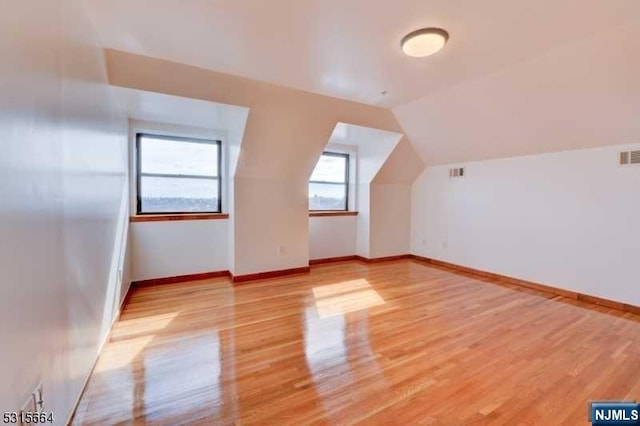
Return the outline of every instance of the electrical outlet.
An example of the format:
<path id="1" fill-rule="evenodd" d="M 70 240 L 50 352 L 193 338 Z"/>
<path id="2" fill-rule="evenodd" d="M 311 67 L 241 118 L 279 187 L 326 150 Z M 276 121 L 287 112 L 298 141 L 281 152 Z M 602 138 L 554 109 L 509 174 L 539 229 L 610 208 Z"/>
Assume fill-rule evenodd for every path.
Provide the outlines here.
<path id="1" fill-rule="evenodd" d="M 39 383 L 33 393 L 34 400 L 35 404 L 35 411 L 40 412 L 44 410 L 44 406 L 43 389 L 42 383 Z"/>

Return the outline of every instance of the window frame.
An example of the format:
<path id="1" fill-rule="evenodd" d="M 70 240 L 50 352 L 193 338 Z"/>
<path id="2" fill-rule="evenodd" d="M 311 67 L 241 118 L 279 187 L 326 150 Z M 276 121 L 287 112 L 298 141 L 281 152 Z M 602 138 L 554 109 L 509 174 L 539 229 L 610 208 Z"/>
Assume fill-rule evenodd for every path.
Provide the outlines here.
<path id="1" fill-rule="evenodd" d="M 309 179 L 308 184 L 320 184 L 341 185 L 345 187 L 345 208 L 339 210 L 309 209 L 309 212 L 343 212 L 341 211 L 349 212 L 349 188 L 350 180 L 349 182 L 350 174 L 350 154 L 346 153 L 327 151 L 323 151 L 320 158 L 319 157 L 318 162 L 322 156 L 326 156 L 341 157 L 345 159 L 345 171 L 344 182 L 338 182 L 318 181 Z"/>
<path id="2" fill-rule="evenodd" d="M 135 146 L 136 154 L 136 215 L 178 215 L 201 214 L 217 214 L 222 213 L 222 144 L 221 140 L 168 135 L 149 132 L 136 132 L 135 137 L 136 142 Z M 142 212 L 141 181 L 142 176 L 171 178 L 200 179 L 217 180 L 218 184 L 218 191 L 217 210 L 213 211 L 182 211 Z M 217 158 L 217 177 L 198 175 L 186 175 L 166 173 L 143 173 L 141 170 L 141 159 L 142 155 L 141 144 L 141 139 L 145 137 L 170 141 L 178 141 L 190 143 L 196 143 L 212 145 L 216 145 L 218 153 Z"/>

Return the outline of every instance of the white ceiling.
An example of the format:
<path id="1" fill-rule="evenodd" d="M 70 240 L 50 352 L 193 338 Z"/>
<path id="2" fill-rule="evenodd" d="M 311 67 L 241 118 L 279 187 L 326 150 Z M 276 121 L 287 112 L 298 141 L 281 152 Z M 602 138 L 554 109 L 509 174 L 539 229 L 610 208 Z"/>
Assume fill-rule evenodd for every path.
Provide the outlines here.
<path id="1" fill-rule="evenodd" d="M 338 97 L 389 107 L 396 106 L 536 56 L 555 46 L 563 45 L 626 23 L 640 17 L 640 0 L 311 0 L 87 0 L 97 29 L 105 47 L 147 55 Z M 399 40 L 408 32 L 424 26 L 444 27 L 452 36 L 444 50 L 434 56 L 420 59 L 405 57 L 399 47 Z"/>

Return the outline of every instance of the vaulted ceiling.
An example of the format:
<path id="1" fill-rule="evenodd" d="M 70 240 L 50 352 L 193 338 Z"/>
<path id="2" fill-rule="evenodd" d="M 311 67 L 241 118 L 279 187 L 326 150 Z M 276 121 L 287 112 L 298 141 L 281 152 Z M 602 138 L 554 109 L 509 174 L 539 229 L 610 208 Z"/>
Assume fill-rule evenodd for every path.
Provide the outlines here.
<path id="1" fill-rule="evenodd" d="M 636 0 L 482 0 L 183 0 L 89 0 L 97 28 L 105 47 L 151 56 L 329 95 L 379 105 L 394 106 L 537 55 L 549 49 L 640 18 L 640 3 Z M 447 49 L 432 57 L 419 59 L 404 57 L 399 48 L 399 41 L 407 32 L 426 26 L 445 27 L 452 35 Z"/>
<path id="2" fill-rule="evenodd" d="M 637 107 L 638 84 L 630 79 L 640 66 L 636 40 L 640 38 L 640 0 L 391 0 L 87 0 L 97 30 L 105 47 L 122 50 L 393 109 L 407 135 L 428 164 L 517 155 L 617 143 L 633 134 L 637 128 L 627 120 L 631 109 Z M 446 48 L 434 56 L 419 59 L 403 56 L 398 43 L 405 33 L 427 25 L 446 28 L 452 35 Z M 623 128 L 609 133 L 604 124 Z M 611 123 L 592 123 L 599 116 Z M 618 106 L 610 105 L 618 96 L 622 99 Z M 574 116 L 567 112 L 577 105 Z M 587 120 L 591 125 L 574 125 Z M 587 95 L 593 86 L 595 97 Z"/>
<path id="3" fill-rule="evenodd" d="M 584 39 L 560 46 L 528 60 L 510 66 L 488 75 L 460 83 L 454 87 L 395 108 L 394 112 L 400 124 L 427 164 L 444 164 L 590 148 L 599 146 L 628 144 L 640 141 L 640 25 L 635 24 L 603 32 Z"/>

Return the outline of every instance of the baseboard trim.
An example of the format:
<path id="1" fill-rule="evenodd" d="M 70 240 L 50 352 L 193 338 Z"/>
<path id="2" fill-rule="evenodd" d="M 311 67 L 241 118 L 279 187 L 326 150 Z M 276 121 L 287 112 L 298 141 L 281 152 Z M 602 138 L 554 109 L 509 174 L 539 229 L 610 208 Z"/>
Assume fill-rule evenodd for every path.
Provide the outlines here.
<path id="1" fill-rule="evenodd" d="M 225 277 L 230 278 L 233 283 L 241 283 L 255 280 L 271 278 L 295 274 L 308 273 L 311 267 L 307 266 L 305 267 L 295 268 L 283 270 L 269 271 L 257 273 L 235 276 L 229 271 L 217 271 L 168 277 L 158 278 L 136 281 L 131 286 L 144 287 L 180 283 L 184 282 L 205 280 L 214 278 Z"/>
<path id="2" fill-rule="evenodd" d="M 328 258 L 314 259 L 309 260 L 309 264 L 313 266 L 314 265 L 318 265 L 322 264 L 342 262 L 349 261 L 359 260 L 356 255 L 347 255 L 349 256 L 332 257 Z"/>
<path id="3" fill-rule="evenodd" d="M 407 259 L 411 259 L 412 255 L 404 254 L 406 255 L 397 255 L 384 257 L 374 258 L 368 258 L 358 255 L 352 255 L 346 256 L 315 259 L 310 260 L 308 264 L 313 265 L 350 261 L 357 261 L 365 263 L 377 263 Z"/>
<path id="4" fill-rule="evenodd" d="M 357 255 L 352 255 L 346 256 L 315 259 L 310 260 L 309 263 L 311 266 L 316 265 L 349 261 L 357 261 L 370 264 L 371 263 L 377 263 L 400 260 L 412 259 L 412 255 L 405 254 L 403 255 L 397 255 L 384 257 L 374 258 L 367 258 L 363 256 Z"/>
<path id="5" fill-rule="evenodd" d="M 413 258 L 412 257 L 412 255 L 406 254 L 402 255 L 398 255 L 382 257 L 374 258 L 368 258 L 361 256 L 356 256 L 356 259 L 362 262 L 367 263 L 377 263 L 393 261 L 409 259 Z"/>
<path id="6" fill-rule="evenodd" d="M 625 303 L 589 295 L 581 293 L 577 293 L 577 300 L 592 304 L 604 306 L 615 309 L 635 314 L 640 316 L 640 306 L 637 306 Z"/>
<path id="7" fill-rule="evenodd" d="M 225 270 L 226 271 L 217 271 L 184 275 L 158 278 L 136 281 L 131 284 L 137 287 L 142 287 L 178 283 L 183 282 L 204 280 L 209 279 L 223 277 L 230 277 L 230 272 Z"/>
<path id="8" fill-rule="evenodd" d="M 113 330 L 120 318 L 125 306 L 129 303 L 132 293 L 133 281 L 127 288 L 126 293 L 111 324 L 108 332 L 98 348 L 97 354 L 89 371 L 85 377 L 79 394 L 72 408 L 69 418 L 65 424 L 70 425 L 73 421 L 77 412 L 78 407 L 87 387 L 88 383 L 96 368 L 99 358 L 103 351 L 105 345 L 110 341 Z"/>
<path id="9" fill-rule="evenodd" d="M 492 280 L 496 284 L 504 284 L 516 286 L 534 290 L 588 303 L 622 311 L 640 315 L 640 307 L 633 305 L 615 301 L 608 299 L 589 295 L 556 287 L 511 277 L 455 264 L 448 262 L 424 257 L 415 255 L 409 255 L 411 259 L 431 265 L 439 266 L 451 270 L 461 272 Z"/>
<path id="10" fill-rule="evenodd" d="M 304 274 L 310 272 L 310 266 L 302 267 L 281 270 L 271 271 L 256 273 L 234 276 L 232 275 L 231 279 L 235 285 L 249 281 L 278 277 L 297 274 Z"/>
<path id="11" fill-rule="evenodd" d="M 358 261 L 366 263 L 376 263 L 413 258 L 411 255 L 402 255 L 377 258 L 367 258 L 356 255 L 345 256 L 310 260 L 309 266 L 282 270 L 270 271 L 241 275 L 235 276 L 229 271 L 217 271 L 166 277 L 142 280 L 131 282 L 137 287 L 143 287 L 203 280 L 222 277 L 229 277 L 233 283 L 240 283 L 250 281 L 277 277 L 295 274 L 310 273 L 310 266 L 331 263 L 349 261 Z"/>

